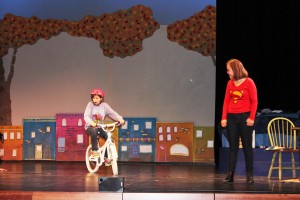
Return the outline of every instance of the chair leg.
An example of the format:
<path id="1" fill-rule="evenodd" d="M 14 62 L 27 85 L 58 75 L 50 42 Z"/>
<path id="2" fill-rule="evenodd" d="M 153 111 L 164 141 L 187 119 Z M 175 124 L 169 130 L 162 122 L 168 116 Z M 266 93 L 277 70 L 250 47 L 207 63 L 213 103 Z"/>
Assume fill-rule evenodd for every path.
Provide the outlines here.
<path id="1" fill-rule="evenodd" d="M 277 152 L 274 152 L 273 155 L 270 167 L 269 169 L 268 178 L 269 180 L 271 177 L 274 165 L 274 163 L 276 159 Z"/>
<path id="2" fill-rule="evenodd" d="M 278 166 L 279 180 L 283 179 L 282 178 L 282 154 L 283 153 L 279 152 L 279 166 Z"/>
<path id="3" fill-rule="evenodd" d="M 296 172 L 295 163 L 294 154 L 295 153 L 291 152 L 291 158 L 292 166 L 292 170 L 293 178 L 296 178 Z"/>

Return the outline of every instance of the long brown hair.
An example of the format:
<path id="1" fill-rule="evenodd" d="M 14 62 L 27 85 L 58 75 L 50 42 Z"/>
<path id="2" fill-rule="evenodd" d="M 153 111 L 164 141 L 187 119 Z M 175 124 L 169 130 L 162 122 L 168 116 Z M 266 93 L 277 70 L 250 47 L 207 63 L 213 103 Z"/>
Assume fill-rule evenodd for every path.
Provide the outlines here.
<path id="1" fill-rule="evenodd" d="M 244 67 L 242 63 L 242 62 L 237 59 L 229 59 L 231 60 L 227 61 L 226 65 L 230 66 L 234 74 L 234 80 L 239 80 L 239 79 L 248 77 L 248 73 L 246 69 Z"/>

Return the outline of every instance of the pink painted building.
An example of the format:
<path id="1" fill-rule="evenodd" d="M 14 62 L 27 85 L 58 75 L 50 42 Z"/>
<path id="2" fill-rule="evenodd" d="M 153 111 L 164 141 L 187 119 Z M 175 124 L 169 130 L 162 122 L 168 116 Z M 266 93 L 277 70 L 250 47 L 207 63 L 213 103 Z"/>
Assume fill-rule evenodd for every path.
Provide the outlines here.
<path id="1" fill-rule="evenodd" d="M 56 161 L 85 161 L 85 155 L 86 149 L 89 144 L 89 138 L 85 131 L 84 127 L 85 123 L 83 118 L 83 114 L 56 114 Z"/>

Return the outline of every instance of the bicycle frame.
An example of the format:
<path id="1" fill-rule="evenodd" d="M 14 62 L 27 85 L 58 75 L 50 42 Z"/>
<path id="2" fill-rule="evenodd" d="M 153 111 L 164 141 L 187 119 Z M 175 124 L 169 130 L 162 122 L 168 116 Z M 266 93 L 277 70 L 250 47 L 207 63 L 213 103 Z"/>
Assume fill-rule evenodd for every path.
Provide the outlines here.
<path id="1" fill-rule="evenodd" d="M 91 156 L 90 155 L 91 149 L 91 145 L 89 145 L 86 151 L 86 164 L 89 172 L 93 173 L 97 172 L 100 166 L 104 163 L 105 163 L 105 150 L 107 153 L 107 157 L 111 162 L 112 170 L 114 175 L 117 175 L 118 173 L 117 159 L 118 157 L 115 144 L 112 140 L 112 131 L 116 128 L 114 127 L 120 123 L 117 122 L 113 122 L 115 123 L 105 124 L 98 124 L 97 127 L 101 128 L 106 132 L 108 137 L 104 144 L 100 147 L 98 148 L 99 158 L 96 159 Z"/>

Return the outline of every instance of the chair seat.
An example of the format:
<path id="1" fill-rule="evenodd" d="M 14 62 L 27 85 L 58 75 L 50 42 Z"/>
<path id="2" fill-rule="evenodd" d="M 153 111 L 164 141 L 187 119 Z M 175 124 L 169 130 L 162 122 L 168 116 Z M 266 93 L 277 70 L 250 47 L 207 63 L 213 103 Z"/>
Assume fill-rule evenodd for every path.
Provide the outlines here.
<path id="1" fill-rule="evenodd" d="M 275 146 L 271 146 L 265 149 L 268 151 L 275 151 L 285 149 L 285 147 Z"/>
<path id="2" fill-rule="evenodd" d="M 292 152 L 296 153 L 300 151 L 300 149 L 288 148 L 276 146 L 274 147 L 270 147 L 266 148 L 266 151 L 277 152 L 288 152 L 286 153 Z"/>

